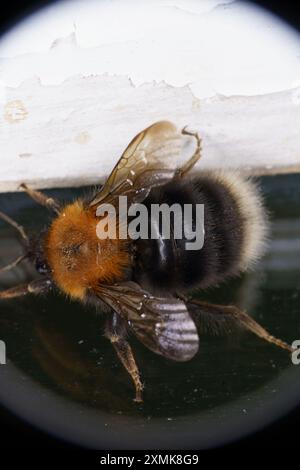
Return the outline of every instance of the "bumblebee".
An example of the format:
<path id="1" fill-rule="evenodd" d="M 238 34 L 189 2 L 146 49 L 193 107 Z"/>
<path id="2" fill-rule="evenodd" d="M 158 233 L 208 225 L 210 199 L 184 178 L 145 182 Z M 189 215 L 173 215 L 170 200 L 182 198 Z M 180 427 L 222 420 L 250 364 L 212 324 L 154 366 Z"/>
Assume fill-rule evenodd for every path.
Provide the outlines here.
<path id="1" fill-rule="evenodd" d="M 268 225 L 260 191 L 251 179 L 241 177 L 235 172 L 215 171 L 191 172 L 201 156 L 201 140 L 198 133 L 189 132 L 186 128 L 179 130 L 172 122 L 162 121 L 151 125 L 133 138 L 103 186 L 90 199 L 80 199 L 66 205 L 22 184 L 22 189 L 37 202 L 49 208 L 55 214 L 48 228 L 37 236 L 29 238 L 22 226 L 0 211 L 0 217 L 18 230 L 24 245 L 24 254 L 1 270 L 11 269 L 27 257 L 41 274 L 39 279 L 0 292 L 0 299 L 7 299 L 28 294 L 45 294 L 54 288 L 73 300 L 100 306 L 106 317 L 105 335 L 111 342 L 120 360 L 132 378 L 135 388 L 135 400 L 141 403 L 143 386 L 133 352 L 128 340 L 128 333 L 132 332 L 145 346 L 154 352 L 174 361 L 189 361 L 198 352 L 200 332 L 210 329 L 215 333 L 231 330 L 232 325 L 247 329 L 263 339 L 291 352 L 292 348 L 285 342 L 272 336 L 246 313 L 235 306 L 216 305 L 194 299 L 192 295 L 194 291 L 216 285 L 251 268 L 264 252 Z M 176 239 L 172 230 L 169 238 L 163 238 L 159 223 L 156 229 L 159 236 L 154 239 L 106 238 L 100 239 L 97 234 L 97 209 L 107 203 L 117 207 L 119 196 L 125 196 L 131 204 L 142 202 L 148 209 L 154 204 L 204 205 L 204 245 L 198 250 L 186 250 L 187 237 Z M 191 157 L 176 167 L 174 161 L 182 151 L 183 143 L 187 139 L 195 143 Z M 195 224 L 192 216 L 187 229 L 192 230 Z"/>

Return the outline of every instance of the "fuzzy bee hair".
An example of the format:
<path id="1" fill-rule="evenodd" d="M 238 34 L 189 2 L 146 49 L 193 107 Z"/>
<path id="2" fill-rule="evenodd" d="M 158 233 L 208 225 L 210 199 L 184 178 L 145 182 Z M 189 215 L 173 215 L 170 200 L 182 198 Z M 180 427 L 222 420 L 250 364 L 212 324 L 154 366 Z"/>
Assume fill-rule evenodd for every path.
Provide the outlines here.
<path id="1" fill-rule="evenodd" d="M 159 188 L 154 189 L 145 203 L 150 205 L 154 203 L 181 204 L 204 204 L 204 245 L 202 249 L 197 251 L 187 251 L 184 247 L 186 240 L 166 240 L 158 242 L 149 240 L 137 242 L 137 262 L 136 277 L 142 285 L 155 291 L 166 294 L 171 291 L 205 288 L 219 284 L 228 278 L 238 275 L 242 272 L 251 268 L 265 251 L 268 228 L 267 213 L 263 206 L 260 191 L 254 180 L 243 177 L 236 172 L 218 171 L 211 170 L 199 173 L 181 182 L 171 183 Z M 161 256 L 161 244 L 165 256 Z"/>
<path id="2" fill-rule="evenodd" d="M 266 250 L 269 231 L 269 219 L 267 211 L 263 204 L 263 200 L 260 188 L 254 178 L 242 176 L 239 172 L 220 170 L 207 172 L 202 173 L 201 179 L 207 179 L 225 188 L 234 202 L 237 212 L 237 221 L 241 221 L 242 236 L 241 247 L 236 247 L 240 252 L 240 260 L 237 267 L 237 271 L 245 271 L 252 268 L 263 255 Z M 226 225 L 229 221 L 225 221 Z"/>

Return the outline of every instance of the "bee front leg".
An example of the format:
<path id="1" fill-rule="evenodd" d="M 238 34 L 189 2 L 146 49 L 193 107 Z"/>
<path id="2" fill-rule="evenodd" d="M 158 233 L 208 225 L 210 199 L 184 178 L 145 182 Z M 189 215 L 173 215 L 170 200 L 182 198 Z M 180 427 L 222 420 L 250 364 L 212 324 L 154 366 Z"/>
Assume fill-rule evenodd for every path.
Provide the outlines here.
<path id="1" fill-rule="evenodd" d="M 37 279 L 27 284 L 23 284 L 1 291 L 0 292 L 0 299 L 8 299 L 23 296 L 29 294 L 39 294 L 48 292 L 52 287 L 52 282 L 48 279 Z"/>
<path id="2" fill-rule="evenodd" d="M 114 311 L 110 316 L 107 322 L 105 332 L 105 336 L 109 339 L 115 350 L 120 360 L 127 371 L 130 375 L 132 379 L 135 386 L 136 394 L 134 401 L 138 402 L 143 402 L 142 395 L 143 385 L 140 379 L 140 374 L 130 345 L 126 338 L 126 322 L 117 314 Z"/>
<path id="3" fill-rule="evenodd" d="M 44 206 L 50 209 L 56 213 L 58 214 L 60 211 L 60 205 L 58 201 L 53 198 L 49 197 L 41 192 L 30 188 L 25 184 L 21 184 L 20 187 L 22 189 L 34 200 L 39 204 Z"/>

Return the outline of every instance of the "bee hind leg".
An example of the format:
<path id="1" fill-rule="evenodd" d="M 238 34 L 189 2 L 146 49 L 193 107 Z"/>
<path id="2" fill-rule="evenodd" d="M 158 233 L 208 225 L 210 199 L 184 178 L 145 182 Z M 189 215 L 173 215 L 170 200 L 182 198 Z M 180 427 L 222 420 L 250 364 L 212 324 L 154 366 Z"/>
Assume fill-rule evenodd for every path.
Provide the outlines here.
<path id="1" fill-rule="evenodd" d="M 34 200 L 39 204 L 44 206 L 58 214 L 60 211 L 60 205 L 58 201 L 56 199 L 49 197 L 41 192 L 30 188 L 25 184 L 21 184 L 20 187 L 22 189 Z"/>
<path id="2" fill-rule="evenodd" d="M 191 299 L 183 298 L 189 311 L 197 326 L 205 332 L 210 332 L 214 334 L 230 333 L 235 327 L 242 328 L 252 332 L 257 336 L 266 341 L 292 353 L 294 350 L 291 346 L 282 340 L 273 336 L 250 316 L 247 313 L 235 306 L 228 306 L 212 304 L 195 299 Z"/>
<path id="3" fill-rule="evenodd" d="M 141 403 L 143 401 L 142 394 L 143 389 L 143 385 L 140 378 L 140 374 L 130 345 L 126 338 L 126 325 L 125 321 L 114 312 L 113 312 L 110 316 L 107 322 L 105 330 L 105 336 L 109 339 L 115 350 L 120 360 L 127 371 L 131 377 L 135 387 L 136 395 L 134 401 Z"/>

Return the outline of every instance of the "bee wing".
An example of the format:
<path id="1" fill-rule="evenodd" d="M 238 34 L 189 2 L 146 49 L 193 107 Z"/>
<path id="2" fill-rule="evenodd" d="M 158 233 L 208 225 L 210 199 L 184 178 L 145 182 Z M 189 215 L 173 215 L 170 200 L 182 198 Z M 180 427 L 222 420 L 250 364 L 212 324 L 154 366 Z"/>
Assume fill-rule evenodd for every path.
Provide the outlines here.
<path id="1" fill-rule="evenodd" d="M 178 299 L 172 298 L 158 298 L 141 289 L 139 285 L 133 282 L 128 282 L 111 286 L 99 286 L 95 292 L 98 297 L 112 308 L 127 321 L 131 329 L 139 340 L 151 350 L 167 358 L 177 361 L 186 361 L 190 359 L 197 353 L 199 345 L 199 339 L 196 327 L 188 312 L 184 302 Z"/>
<path id="2" fill-rule="evenodd" d="M 182 133 L 178 131 L 173 123 L 166 121 L 160 121 L 147 128 L 134 137 L 124 152 L 105 183 L 98 194 L 97 194 L 90 203 L 90 207 L 100 203 L 113 203 L 115 198 L 121 195 L 125 195 L 130 198 L 131 202 L 141 202 L 148 194 L 151 188 L 162 184 L 172 179 L 176 170 L 176 161 L 181 153 L 182 145 Z"/>

